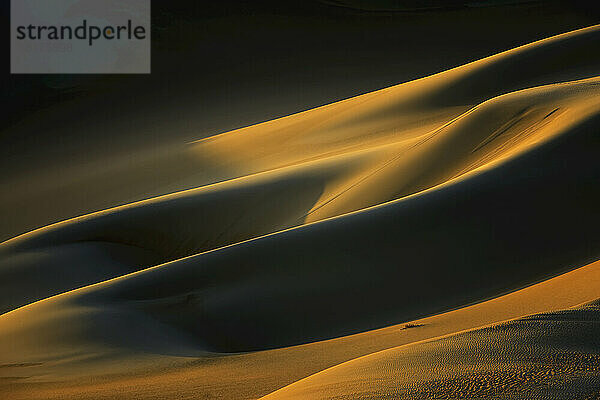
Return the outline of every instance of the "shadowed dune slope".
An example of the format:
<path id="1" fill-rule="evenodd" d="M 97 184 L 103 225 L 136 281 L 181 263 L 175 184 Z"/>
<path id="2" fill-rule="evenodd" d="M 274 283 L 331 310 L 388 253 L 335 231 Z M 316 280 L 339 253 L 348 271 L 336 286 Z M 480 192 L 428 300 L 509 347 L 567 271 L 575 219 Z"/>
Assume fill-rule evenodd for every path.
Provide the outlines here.
<path id="1" fill-rule="evenodd" d="M 476 178 L 485 169 L 497 168 L 493 180 L 518 179 L 515 188 L 490 190 L 488 199 L 467 199 L 476 203 L 453 217 L 476 221 L 472 229 L 497 229 L 498 243 L 511 241 L 501 235 L 515 236 L 507 230 L 487 224 L 484 208 L 494 208 L 501 198 L 510 196 L 512 225 L 529 225 L 533 241 L 541 240 L 533 230 L 552 226 L 551 233 L 575 228 L 575 218 L 586 213 L 585 204 L 594 204 L 596 185 L 588 185 L 597 175 L 595 164 L 574 154 L 549 153 L 554 146 L 579 146 L 592 154 L 599 88 L 596 77 L 554 85 L 550 83 L 569 77 L 583 78 L 598 70 L 597 54 L 586 49 L 598 40 L 599 28 L 592 27 L 537 42 L 436 75 L 285 118 L 217 136 L 191 144 L 186 152 L 242 177 L 92 214 L 46 227 L 0 244 L 0 277 L 14 287 L 0 295 L 0 311 L 7 311 L 37 300 L 92 283 L 308 223 L 315 222 L 421 193 L 435 187 L 453 184 L 485 190 L 484 178 Z M 414 263 L 424 245 L 420 235 L 431 236 L 433 246 L 444 235 L 462 237 L 462 228 L 442 217 L 437 223 L 437 207 L 448 207 L 458 201 L 452 188 L 439 188 L 437 194 L 428 194 L 389 207 L 395 210 L 419 209 L 419 223 L 414 214 L 388 231 L 377 229 L 367 241 L 375 254 L 401 246 L 408 252 L 401 262 Z M 308 250 L 305 255 L 320 254 L 309 269 L 325 264 L 334 270 L 347 263 L 333 255 L 343 247 L 354 246 L 349 239 L 333 237 L 328 249 Z M 568 264 L 575 264 L 594 256 L 585 222 L 579 227 L 584 241 L 560 254 Z M 587 192 L 567 199 L 578 209 L 559 215 L 548 206 L 571 190 Z M 334 222 L 304 231 L 283 234 L 281 238 L 305 236 L 346 223 Z M 524 66 L 532 56 L 539 60 L 537 73 Z M 541 193 L 522 193 L 530 184 L 543 186 Z M 551 168 L 558 169 L 554 189 L 549 188 Z M 469 264 L 470 256 L 464 255 L 447 263 Z M 377 326 L 385 320 L 374 315 L 366 326 Z M 306 332 L 289 339 L 292 343 L 314 334 Z M 422 260 L 418 264 L 433 266 L 442 259 Z M 339 331 L 358 329 L 363 323 L 353 323 Z M 343 230 L 364 229 L 350 221 Z M 550 85 L 504 93 L 539 83 Z M 516 259 L 518 253 L 509 250 L 502 258 Z M 26 279 L 32 272 L 41 277 L 37 283 Z M 235 254 L 238 250 L 232 248 L 214 254 Z M 391 270 L 391 260 L 384 256 L 385 270 Z M 359 264 L 364 256 L 358 251 L 353 263 Z M 376 243 L 370 243 L 378 234 L 387 238 Z M 287 263 L 283 258 L 265 269 Z M 476 243 L 487 236 L 481 231 Z M 566 253 L 582 257 L 572 260 Z M 285 256 L 297 258 L 286 250 Z M 565 169 L 571 161 L 577 165 Z"/>

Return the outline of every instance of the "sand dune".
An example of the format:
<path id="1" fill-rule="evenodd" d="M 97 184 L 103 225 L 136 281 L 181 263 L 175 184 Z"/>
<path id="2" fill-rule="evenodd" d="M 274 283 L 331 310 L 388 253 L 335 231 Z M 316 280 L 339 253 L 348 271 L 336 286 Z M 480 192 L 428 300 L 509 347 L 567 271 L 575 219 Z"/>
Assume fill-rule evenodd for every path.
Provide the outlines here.
<path id="1" fill-rule="evenodd" d="M 597 199 L 594 137 L 598 119 L 583 108 L 573 108 L 581 120 L 555 111 L 556 124 L 541 124 L 540 132 L 551 132 L 534 149 L 504 160 L 493 168 L 482 168 L 433 189 L 375 208 L 245 242 L 176 261 L 112 283 L 112 291 L 123 285 L 122 293 L 143 293 L 150 287 L 155 298 L 199 292 L 213 286 L 220 286 L 212 311 L 210 297 L 205 298 L 207 320 L 202 323 L 212 340 L 225 340 L 211 345 L 228 352 L 296 343 L 363 330 L 449 308 L 495 294 L 592 259 L 598 237 L 594 210 Z M 217 232 L 215 248 L 231 243 L 237 222 L 243 230 L 245 217 L 254 227 L 253 219 L 273 224 L 257 235 L 286 222 L 267 212 L 282 201 L 276 196 L 260 202 L 270 192 L 259 186 L 252 187 L 256 194 L 245 200 L 250 208 L 237 207 L 244 193 L 238 186 L 231 191 L 218 192 L 216 196 L 230 195 L 231 209 L 223 197 L 218 197 L 219 211 L 208 208 L 202 200 L 215 201 L 215 196 L 175 196 L 66 223 L 5 243 L 3 251 L 18 254 L 84 241 L 94 246 L 117 243 L 136 252 L 147 251 L 156 263 L 210 249 L 207 245 Z M 373 196 L 388 194 L 384 181 L 403 184 L 403 158 L 374 174 L 316 211 L 323 212 L 348 196 L 352 204 L 371 202 Z M 455 169 L 450 167 L 455 160 L 444 163 L 446 141 L 463 140 L 462 121 L 455 121 L 457 128 L 426 142 L 434 151 L 430 158 L 422 157 L 421 166 L 433 165 L 433 172 L 440 170 L 452 176 L 473 161 L 460 159 Z M 286 176 L 274 182 L 276 190 L 288 185 L 296 203 L 279 209 L 284 218 L 303 218 L 316 196 L 305 190 L 307 201 L 293 195 L 299 188 L 293 183 L 310 184 L 310 178 L 297 181 Z M 17 257 L 22 271 L 40 266 L 38 258 Z M 288 325 L 265 331 L 257 321 L 287 320 Z M 382 289 L 365 299 L 351 296 L 366 285 Z M 489 131 L 466 144 L 468 154 L 490 135 Z M 54 274 L 53 266 L 63 266 L 64 257 L 55 262 L 51 251 L 45 273 Z M 583 82 L 583 90 L 572 90 L 587 99 L 595 81 Z M 430 298 L 420 287 L 427 286 L 434 292 L 444 292 L 444 296 Z M 411 282 L 411 287 L 399 294 L 393 289 L 403 282 Z M 314 320 L 303 325 L 304 333 L 297 330 L 296 318 Z M 486 264 L 485 274 L 474 276 L 475 265 Z M 528 140 L 535 142 L 535 136 L 521 135 L 520 146 Z M 461 244 L 467 242 L 477 251 L 465 251 Z M 300 306 L 291 306 L 304 297 L 310 298 Z M 511 139 L 510 130 L 497 137 Z M 232 287 L 232 298 L 221 298 Z M 412 168 L 423 179 L 427 173 Z M 273 297 L 278 298 L 278 307 L 271 306 Z M 250 237 L 242 231 L 237 240 Z M 519 224 L 519 235 L 514 234 L 515 224 Z M 549 115 L 553 107 L 538 114 Z M 243 332 L 244 339 L 237 337 L 235 332 Z M 562 85 L 569 93 L 572 85 Z M 219 226 L 228 230 L 220 235 Z M 460 149 L 462 143 L 449 145 Z M 194 225 L 189 216 L 198 218 Z M 48 279 L 49 291 L 54 280 Z M 394 240 L 380 240 L 382 235 Z M 478 117 L 478 111 L 468 115 Z"/>
<path id="2" fill-rule="evenodd" d="M 597 262 L 572 272 L 567 271 L 599 259 L 599 183 L 600 55 L 590 49 L 600 40 L 600 27 L 595 26 L 543 40 L 431 76 L 291 116 L 193 142 L 164 158 L 168 171 L 157 179 L 170 189 L 179 185 L 192 188 L 78 217 L 30 232 L 0 244 L 0 279 L 8 288 L 0 293 L 0 388 L 17 396 L 59 397 L 67 393 L 90 398 L 108 396 L 116 384 L 134 398 L 148 380 L 180 392 L 192 389 L 225 398 L 256 398 L 299 380 L 266 398 L 370 398 L 435 396 L 545 396 L 558 399 L 568 381 L 580 382 L 572 396 L 587 396 L 598 378 L 595 370 L 584 372 L 566 368 L 575 359 L 581 366 L 594 363 L 595 306 L 522 319 L 429 342 L 377 352 L 384 349 L 537 312 L 549 312 L 597 299 Z M 401 330 L 392 326 L 434 315 L 422 328 Z M 205 380 L 185 390 L 175 380 L 203 373 Z M 481 304 L 449 312 L 559 275 L 551 280 Z M 236 374 L 245 369 L 248 389 L 236 388 Z M 585 329 L 573 329 L 573 319 L 587 317 Z M 582 347 L 562 348 L 569 336 Z M 212 171 L 197 172 L 192 165 L 212 165 Z M 427 363 L 412 361 L 421 357 L 438 367 L 429 373 Z M 143 395 L 170 398 L 168 390 Z M 545 342 L 549 353 L 531 345 Z M 228 374 L 233 377 L 220 387 L 218 381 Z M 139 175 L 138 165 L 124 181 Z M 249 370 L 261 377 L 253 382 Z M 291 368 L 287 375 L 275 370 Z M 548 387 L 556 374 L 556 387 Z M 455 359 L 443 358 L 450 350 Z"/>
<path id="3" fill-rule="evenodd" d="M 121 398 L 169 398 L 175 393 L 180 396 L 203 396 L 209 398 L 258 398 L 295 381 L 300 382 L 290 387 L 304 387 L 304 377 L 343 363 L 383 350 L 534 313 L 552 311 L 589 301 L 597 296 L 600 279 L 600 263 L 596 262 L 554 278 L 492 300 L 403 324 L 330 340 L 265 351 L 222 355 L 204 353 L 193 339 L 181 335 L 137 314 L 124 315 L 124 310 L 77 306 L 74 302 L 77 293 L 57 297 L 5 315 L 0 325 L 2 353 L 10 362 L 3 365 L 4 390 L 14 398 L 40 399 L 74 397 L 88 399 L 111 399 L 117 391 Z M 152 336 L 153 347 L 140 351 L 139 337 Z M 175 356 L 174 349 L 184 356 Z M 129 338 L 135 338 L 128 343 L 122 343 Z M 48 318 L 39 318 L 40 312 Z M 285 387 L 282 392 L 293 390 Z"/>
<path id="4" fill-rule="evenodd" d="M 456 398 L 501 399 L 563 398 L 583 399 L 596 398 L 599 393 L 600 380 L 598 336 L 600 310 L 596 301 L 575 308 L 539 314 L 431 341 L 386 350 L 345 363 L 302 380 L 263 398 L 268 399 L 375 399 L 388 398 L 407 399 Z"/>
<path id="5" fill-rule="evenodd" d="M 598 62 L 596 54 L 587 52 L 585 45 L 597 39 L 598 29 L 593 27 L 526 46 L 437 75 L 265 124 L 217 136 L 192 145 L 192 150 L 221 170 L 228 170 L 244 177 L 86 216 L 48 227 L 14 239 L 0 246 L 4 267 L 0 268 L 0 275 L 29 274 L 31 268 L 50 277 L 62 271 L 71 251 L 81 256 L 70 244 L 86 242 L 86 249 L 115 244 L 122 247 L 117 257 L 122 268 L 86 268 L 85 280 L 77 274 L 63 277 L 55 287 L 50 278 L 48 287 L 21 291 L 24 297 L 7 293 L 1 307 L 5 311 L 41 298 L 128 272 L 217 248 L 306 223 L 317 221 L 408 196 L 445 183 L 476 169 L 515 157 L 552 138 L 560 136 L 591 122 L 598 108 L 596 79 L 538 87 L 494 97 L 511 88 L 526 86 L 541 76 L 556 80 L 568 69 L 585 77 Z M 547 58 L 549 69 L 534 75 L 518 67 L 531 56 Z M 556 67 L 556 57 L 577 53 L 572 65 Z M 493 88 L 482 94 L 466 89 L 482 87 L 485 83 Z M 488 83 L 502 70 L 502 80 L 494 87 Z M 140 260 L 132 265 L 127 249 Z M 58 245 L 61 251 L 53 252 L 47 249 Z"/>

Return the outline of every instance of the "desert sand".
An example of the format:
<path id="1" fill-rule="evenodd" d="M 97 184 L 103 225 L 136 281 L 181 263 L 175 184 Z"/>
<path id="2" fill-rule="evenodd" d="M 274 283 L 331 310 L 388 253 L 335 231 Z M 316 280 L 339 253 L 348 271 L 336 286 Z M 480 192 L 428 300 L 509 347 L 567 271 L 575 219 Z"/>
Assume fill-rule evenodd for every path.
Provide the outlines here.
<path id="1" fill-rule="evenodd" d="M 62 221 L 0 243 L 0 392 L 12 399 L 99 398 L 183 398 L 265 399 L 501 398 L 588 399 L 600 392 L 597 300 L 600 296 L 599 232 L 600 70 L 600 26 L 593 26 L 538 41 L 440 73 L 289 116 L 164 149 L 164 174 L 151 178 L 166 194 Z M 145 166 L 143 159 L 121 174 L 117 186 L 136 180 Z"/>

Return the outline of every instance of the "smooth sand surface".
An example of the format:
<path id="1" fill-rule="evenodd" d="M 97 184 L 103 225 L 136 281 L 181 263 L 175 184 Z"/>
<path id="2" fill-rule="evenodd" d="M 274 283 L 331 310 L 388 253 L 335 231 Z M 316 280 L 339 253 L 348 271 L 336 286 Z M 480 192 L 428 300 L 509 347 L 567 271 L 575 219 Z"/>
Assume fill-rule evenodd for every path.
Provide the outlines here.
<path id="1" fill-rule="evenodd" d="M 431 76 L 291 116 L 189 143 L 164 159 L 167 170 L 187 169 L 194 163 L 213 167 L 185 177 L 193 188 L 78 217 L 27 233 L 0 244 L 0 279 L 8 289 L 0 292 L 0 390 L 13 398 L 110 398 L 117 390 L 120 398 L 257 398 L 272 393 L 273 398 L 472 398 L 498 395 L 562 399 L 570 379 L 577 383 L 569 396 L 585 399 L 599 378 L 594 367 L 584 373 L 565 367 L 570 363 L 582 368 L 596 360 L 593 348 L 595 306 L 551 313 L 600 298 L 598 263 L 600 238 L 599 189 L 600 53 L 589 50 L 600 42 L 600 27 L 595 26 L 546 39 Z M 547 313 L 423 343 L 416 342 L 542 312 Z M 581 315 L 589 324 L 579 330 L 572 325 Z M 155 178 L 170 184 L 175 175 L 166 174 Z M 546 383 L 557 375 L 556 385 L 548 389 Z M 567 349 L 569 334 L 578 343 Z"/>

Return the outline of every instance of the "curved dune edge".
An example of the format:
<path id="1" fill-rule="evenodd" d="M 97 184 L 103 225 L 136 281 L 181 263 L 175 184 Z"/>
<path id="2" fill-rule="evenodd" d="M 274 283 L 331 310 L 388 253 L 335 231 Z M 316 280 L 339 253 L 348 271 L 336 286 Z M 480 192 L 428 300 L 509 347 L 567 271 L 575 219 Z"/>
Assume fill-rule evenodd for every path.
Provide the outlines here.
<path id="1" fill-rule="evenodd" d="M 377 330 L 326 341 L 273 350 L 218 357 L 207 355 L 196 359 L 167 357 L 140 353 L 118 354 L 105 348 L 105 359 L 96 347 L 84 342 L 84 349 L 95 355 L 79 361 L 75 358 L 39 364 L 24 353 L 4 364 L 0 372 L 4 378 L 0 383 L 0 390 L 15 399 L 48 399 L 75 396 L 83 399 L 112 398 L 117 391 L 121 398 L 169 398 L 174 393 L 183 396 L 201 393 L 211 398 L 245 399 L 256 398 L 286 386 L 272 395 L 278 398 L 299 393 L 300 398 L 311 398 L 303 390 L 306 375 L 325 378 L 324 383 L 328 383 L 329 371 L 380 354 L 385 354 L 389 349 L 463 331 L 518 318 L 531 314 L 551 312 L 591 301 L 600 295 L 600 260 L 556 277 L 498 298 L 445 313 Z M 105 365 L 112 365 L 113 374 L 105 376 Z M 0 327 L 4 326 L 7 317 L 11 313 L 0 318 Z M 26 333 L 33 337 L 41 335 L 37 331 Z M 18 375 L 28 378 L 9 379 Z M 24 349 L 13 349 L 15 355 Z M 407 325 L 416 327 L 406 329 Z M 121 370 L 115 370 L 117 364 Z"/>

